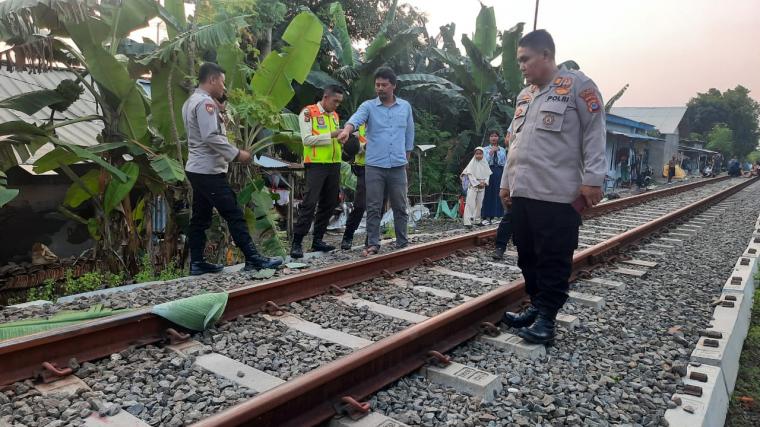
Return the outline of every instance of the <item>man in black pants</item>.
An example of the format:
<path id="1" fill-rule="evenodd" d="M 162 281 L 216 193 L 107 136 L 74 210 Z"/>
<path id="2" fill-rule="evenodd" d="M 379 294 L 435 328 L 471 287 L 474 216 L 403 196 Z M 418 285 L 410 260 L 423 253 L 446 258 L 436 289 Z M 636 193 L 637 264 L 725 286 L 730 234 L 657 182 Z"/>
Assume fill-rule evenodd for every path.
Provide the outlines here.
<path id="1" fill-rule="evenodd" d="M 601 96 L 594 82 L 579 71 L 559 70 L 555 62 L 555 46 L 550 34 L 543 29 L 526 34 L 518 43 L 517 58 L 522 73 L 530 85 L 517 96 L 507 168 L 500 187 L 500 194 L 506 205 L 511 205 L 511 217 L 518 260 L 532 305 L 520 313 L 505 313 L 503 320 L 509 326 L 521 328 L 517 334 L 528 342 L 546 344 L 554 340 L 556 315 L 567 299 L 574 251 L 577 247 L 581 220 L 580 211 L 599 202 L 602 196 L 601 187 L 606 174 L 605 149 L 605 115 Z"/>
<path id="2" fill-rule="evenodd" d="M 314 221 L 312 246 L 312 251 L 330 252 L 336 248 L 322 241 L 330 218 L 338 203 L 340 187 L 340 171 L 342 144 L 336 137 L 341 130 L 337 109 L 342 102 L 344 91 L 340 86 L 330 85 L 325 88 L 321 101 L 303 109 L 299 116 L 300 131 L 303 144 L 303 153 L 306 178 L 306 189 L 303 200 L 299 206 L 297 220 L 293 230 L 293 239 L 290 254 L 292 258 L 303 258 L 302 241 Z"/>
<path id="3" fill-rule="evenodd" d="M 248 231 L 247 226 L 235 194 L 227 182 L 226 177 L 229 162 L 235 160 L 245 163 L 250 162 L 251 154 L 232 145 L 228 142 L 216 99 L 221 99 L 224 93 L 225 74 L 223 69 L 214 63 L 206 63 L 201 66 L 199 74 L 199 86 L 183 105 L 182 114 L 188 137 L 188 159 L 184 170 L 193 190 L 192 214 L 189 233 L 189 242 L 191 262 L 190 275 L 221 272 L 223 265 L 209 263 L 204 260 L 204 251 L 206 243 L 205 232 L 211 224 L 213 208 L 224 218 L 235 243 L 245 255 L 244 271 L 276 267 L 282 262 L 259 255 Z"/>
<path id="4" fill-rule="evenodd" d="M 350 250 L 352 246 L 353 238 L 355 232 L 359 226 L 366 210 L 366 194 L 365 175 L 366 153 L 366 144 L 367 142 L 365 133 L 366 125 L 361 125 L 357 133 L 359 151 L 355 154 L 353 163 L 351 167 L 353 172 L 357 178 L 356 188 L 352 210 L 347 219 L 343 238 L 341 244 L 341 250 Z"/>
<path id="5" fill-rule="evenodd" d="M 495 260 L 502 260 L 512 234 L 511 213 L 509 209 L 505 208 L 503 217 L 501 219 L 496 233 L 495 242 L 495 248 L 492 257 Z"/>

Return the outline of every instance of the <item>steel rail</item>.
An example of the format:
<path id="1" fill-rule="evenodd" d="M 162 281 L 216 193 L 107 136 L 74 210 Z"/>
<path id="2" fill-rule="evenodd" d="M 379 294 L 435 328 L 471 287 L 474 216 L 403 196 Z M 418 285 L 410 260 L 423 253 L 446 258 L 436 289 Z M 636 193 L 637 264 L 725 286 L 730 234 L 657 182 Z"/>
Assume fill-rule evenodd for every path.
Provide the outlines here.
<path id="1" fill-rule="evenodd" d="M 170 339 L 169 328 L 177 328 L 172 323 L 151 313 L 149 309 L 140 309 L 127 313 L 0 342 L 0 386 L 29 378 L 47 377 L 51 374 L 45 366 L 67 367 L 72 357 L 80 363 L 105 357 L 133 346 L 140 346 Z M 228 303 L 223 318 L 229 320 L 241 315 L 248 315 L 271 308 L 270 301 L 280 305 L 291 303 L 350 286 L 381 275 L 386 271 L 397 272 L 418 265 L 425 259 L 434 260 L 443 258 L 458 250 L 481 245 L 496 235 L 494 229 L 469 233 L 419 245 L 411 246 L 402 250 L 365 259 L 335 264 L 321 269 L 270 280 L 230 291 Z M 599 205 L 584 212 L 584 218 L 589 218 L 655 199 L 687 191 L 697 187 L 727 179 L 727 177 L 719 177 L 612 201 Z"/>
<path id="2" fill-rule="evenodd" d="M 482 295 L 420 323 L 412 326 L 351 354 L 287 382 L 269 391 L 198 422 L 195 426 L 207 427 L 248 425 L 271 426 L 306 426 L 315 425 L 343 411 L 342 399 L 347 396 L 357 400 L 364 398 L 428 363 L 432 351 L 443 353 L 479 334 L 485 322 L 496 323 L 506 308 L 525 296 L 524 280 L 517 280 Z M 587 266 L 603 255 L 634 242 L 671 223 L 726 198 L 758 180 L 753 178 L 681 208 L 578 253 L 573 257 L 573 269 Z"/>

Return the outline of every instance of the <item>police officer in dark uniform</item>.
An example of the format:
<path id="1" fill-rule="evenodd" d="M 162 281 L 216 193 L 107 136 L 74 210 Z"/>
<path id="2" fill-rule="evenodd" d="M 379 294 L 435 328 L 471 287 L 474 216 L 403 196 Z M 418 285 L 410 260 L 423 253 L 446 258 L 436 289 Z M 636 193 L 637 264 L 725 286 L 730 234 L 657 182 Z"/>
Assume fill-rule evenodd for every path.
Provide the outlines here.
<path id="1" fill-rule="evenodd" d="M 579 71 L 559 70 L 555 62 L 555 46 L 551 35 L 543 29 L 526 34 L 518 43 L 517 58 L 522 73 L 530 85 L 518 95 L 506 173 L 501 182 L 501 195 L 507 205 L 511 205 L 513 238 L 518 254 L 518 264 L 525 279 L 526 289 L 532 305 L 521 313 L 505 313 L 503 320 L 509 326 L 522 327 L 517 334 L 527 341 L 544 344 L 554 340 L 556 315 L 567 299 L 574 251 L 577 247 L 581 211 L 598 203 L 602 196 L 601 187 L 606 173 L 605 150 L 605 114 L 601 96 L 594 82 Z"/>
<path id="2" fill-rule="evenodd" d="M 225 90 L 224 82 L 225 78 L 224 70 L 215 63 L 205 63 L 199 69 L 199 86 L 183 105 L 182 114 L 188 137 L 188 159 L 185 167 L 186 175 L 193 190 L 192 214 L 189 233 L 189 242 L 191 262 L 190 275 L 221 272 L 224 266 L 205 262 L 204 255 L 206 240 L 205 232 L 211 224 L 213 208 L 224 218 L 235 243 L 245 255 L 244 271 L 276 267 L 283 261 L 260 256 L 248 231 L 247 225 L 234 193 L 226 179 L 228 163 L 235 160 L 245 163 L 250 162 L 251 154 L 230 144 L 227 138 L 223 122 L 219 116 L 219 106 L 216 100 L 222 98 Z"/>

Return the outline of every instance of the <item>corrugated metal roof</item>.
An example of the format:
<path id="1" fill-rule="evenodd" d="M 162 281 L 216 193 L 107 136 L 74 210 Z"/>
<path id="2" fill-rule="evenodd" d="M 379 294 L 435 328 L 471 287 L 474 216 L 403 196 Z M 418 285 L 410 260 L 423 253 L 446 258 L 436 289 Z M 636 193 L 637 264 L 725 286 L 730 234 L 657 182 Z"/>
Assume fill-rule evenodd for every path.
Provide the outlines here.
<path id="1" fill-rule="evenodd" d="M 33 74 L 25 72 L 9 72 L 5 69 L 0 69 L 0 99 L 5 99 L 9 97 L 33 91 L 45 89 L 55 89 L 60 82 L 65 79 L 76 79 L 75 75 L 67 71 L 57 70 L 43 73 Z M 93 122 L 82 122 L 58 128 L 57 132 L 60 138 L 66 142 L 83 146 L 91 146 L 97 144 L 96 136 L 100 133 L 103 127 L 102 122 L 95 121 Z M 92 94 L 85 90 L 84 94 L 64 112 L 55 114 L 56 120 L 72 119 L 96 113 L 96 103 Z M 16 110 L 0 109 L 0 123 L 19 120 L 37 124 L 45 123 L 49 118 L 51 110 L 48 108 L 44 108 L 32 117 Z M 47 144 L 34 153 L 30 153 L 34 156 L 25 163 L 30 164 L 35 160 L 53 149 L 52 144 Z"/>
<path id="2" fill-rule="evenodd" d="M 613 107 L 610 113 L 637 121 L 652 124 L 663 134 L 677 134 L 679 125 L 688 107 Z"/>
<path id="3" fill-rule="evenodd" d="M 644 140 L 664 142 L 664 139 L 657 138 L 648 136 L 646 135 L 630 133 L 626 132 L 612 131 L 607 131 L 611 134 L 625 136 L 634 139 L 639 139 Z"/>

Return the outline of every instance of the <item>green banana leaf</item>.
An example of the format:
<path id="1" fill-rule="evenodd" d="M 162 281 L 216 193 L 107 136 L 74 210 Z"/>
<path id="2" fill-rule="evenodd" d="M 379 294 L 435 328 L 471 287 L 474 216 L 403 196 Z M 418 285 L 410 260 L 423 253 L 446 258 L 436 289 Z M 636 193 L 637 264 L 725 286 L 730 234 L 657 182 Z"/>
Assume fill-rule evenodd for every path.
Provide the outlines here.
<path id="1" fill-rule="evenodd" d="M 0 109 L 10 109 L 20 111 L 28 115 L 32 115 L 51 104 L 55 104 L 64 100 L 59 93 L 54 90 L 45 89 L 19 94 L 0 101 Z"/>
<path id="2" fill-rule="evenodd" d="M 119 111 L 119 130 L 133 140 L 142 140 L 148 131 L 147 124 L 147 116 L 144 103 L 136 82 L 130 78 L 126 65 L 121 63 L 101 46 L 102 41 L 111 36 L 109 27 L 101 21 L 91 17 L 79 24 L 65 23 L 66 27 L 85 60 L 88 71 L 98 84 L 106 89 L 116 97 L 119 104 L 111 106 L 114 111 Z"/>
<path id="3" fill-rule="evenodd" d="M 139 166 L 134 162 L 126 162 L 120 169 L 129 179 L 125 182 L 121 182 L 117 180 L 111 180 L 106 188 L 104 199 L 104 208 L 107 215 L 127 197 L 137 181 L 139 174 Z"/>
<path id="4" fill-rule="evenodd" d="M 49 318 L 24 320 L 0 324 L 0 341 L 46 331 L 113 315 L 131 311 L 130 309 L 124 309 L 116 310 L 105 308 L 102 304 L 98 304 L 85 311 L 61 311 Z"/>
<path id="5" fill-rule="evenodd" d="M 495 14 L 493 7 L 487 7 L 481 3 L 481 9 L 476 19 L 476 28 L 472 40 L 474 44 L 485 58 L 491 58 L 496 50 L 496 46 L 497 30 Z"/>
<path id="6" fill-rule="evenodd" d="M 517 45 L 519 40 L 522 36 L 524 27 L 524 23 L 517 23 L 514 27 L 507 31 L 503 32 L 502 37 L 502 55 L 501 72 L 503 80 L 506 82 L 508 90 L 516 97 L 522 88 L 523 84 L 523 78 L 516 59 Z"/>
<path id="7" fill-rule="evenodd" d="M 88 190 L 83 189 L 79 184 L 75 182 L 71 184 L 64 198 L 64 205 L 72 208 L 76 208 L 86 201 L 90 199 L 92 194 L 99 194 L 99 189 L 100 169 L 92 169 L 79 178 Z"/>
<path id="8" fill-rule="evenodd" d="M 197 331 L 202 331 L 214 325 L 221 317 L 225 310 L 228 299 L 228 295 L 225 291 L 218 293 L 213 293 L 203 294 L 168 302 L 154 306 L 151 310 L 151 312 L 183 327 Z"/>
<path id="9" fill-rule="evenodd" d="M 311 69 L 320 47 L 323 31 L 322 24 L 316 16 L 308 12 L 302 12 L 292 20 L 281 38 L 290 45 L 283 48 L 281 52 L 274 51 L 265 58 L 254 75 L 251 84 L 253 90 L 257 95 L 270 97 L 272 103 L 278 110 L 284 108 L 293 97 L 295 93 L 291 85 L 292 79 L 303 84 Z"/>
<path id="10" fill-rule="evenodd" d="M 337 38 L 340 44 L 339 58 L 342 66 L 354 67 L 353 49 L 347 27 L 345 13 L 340 2 L 335 2 L 330 5 L 329 11 L 333 25 L 333 33 Z"/>
<path id="11" fill-rule="evenodd" d="M 151 167 L 161 178 L 165 182 L 170 183 L 183 182 L 185 179 L 184 167 L 176 160 L 164 154 L 162 154 L 152 159 L 150 163 Z"/>
<path id="12" fill-rule="evenodd" d="M 189 96 L 186 89 L 182 85 L 184 78 L 184 72 L 174 63 L 163 63 L 159 61 L 153 61 L 151 68 L 152 72 L 151 89 L 151 122 L 161 135 L 166 143 L 172 145 L 176 144 L 173 133 L 172 124 L 176 126 L 177 138 L 183 139 L 185 134 L 184 122 L 182 116 L 182 106 Z M 187 63 L 187 54 L 180 53 L 177 59 L 177 64 Z M 171 76 L 171 85 L 168 84 Z M 170 109 L 170 98 L 172 102 Z"/>

